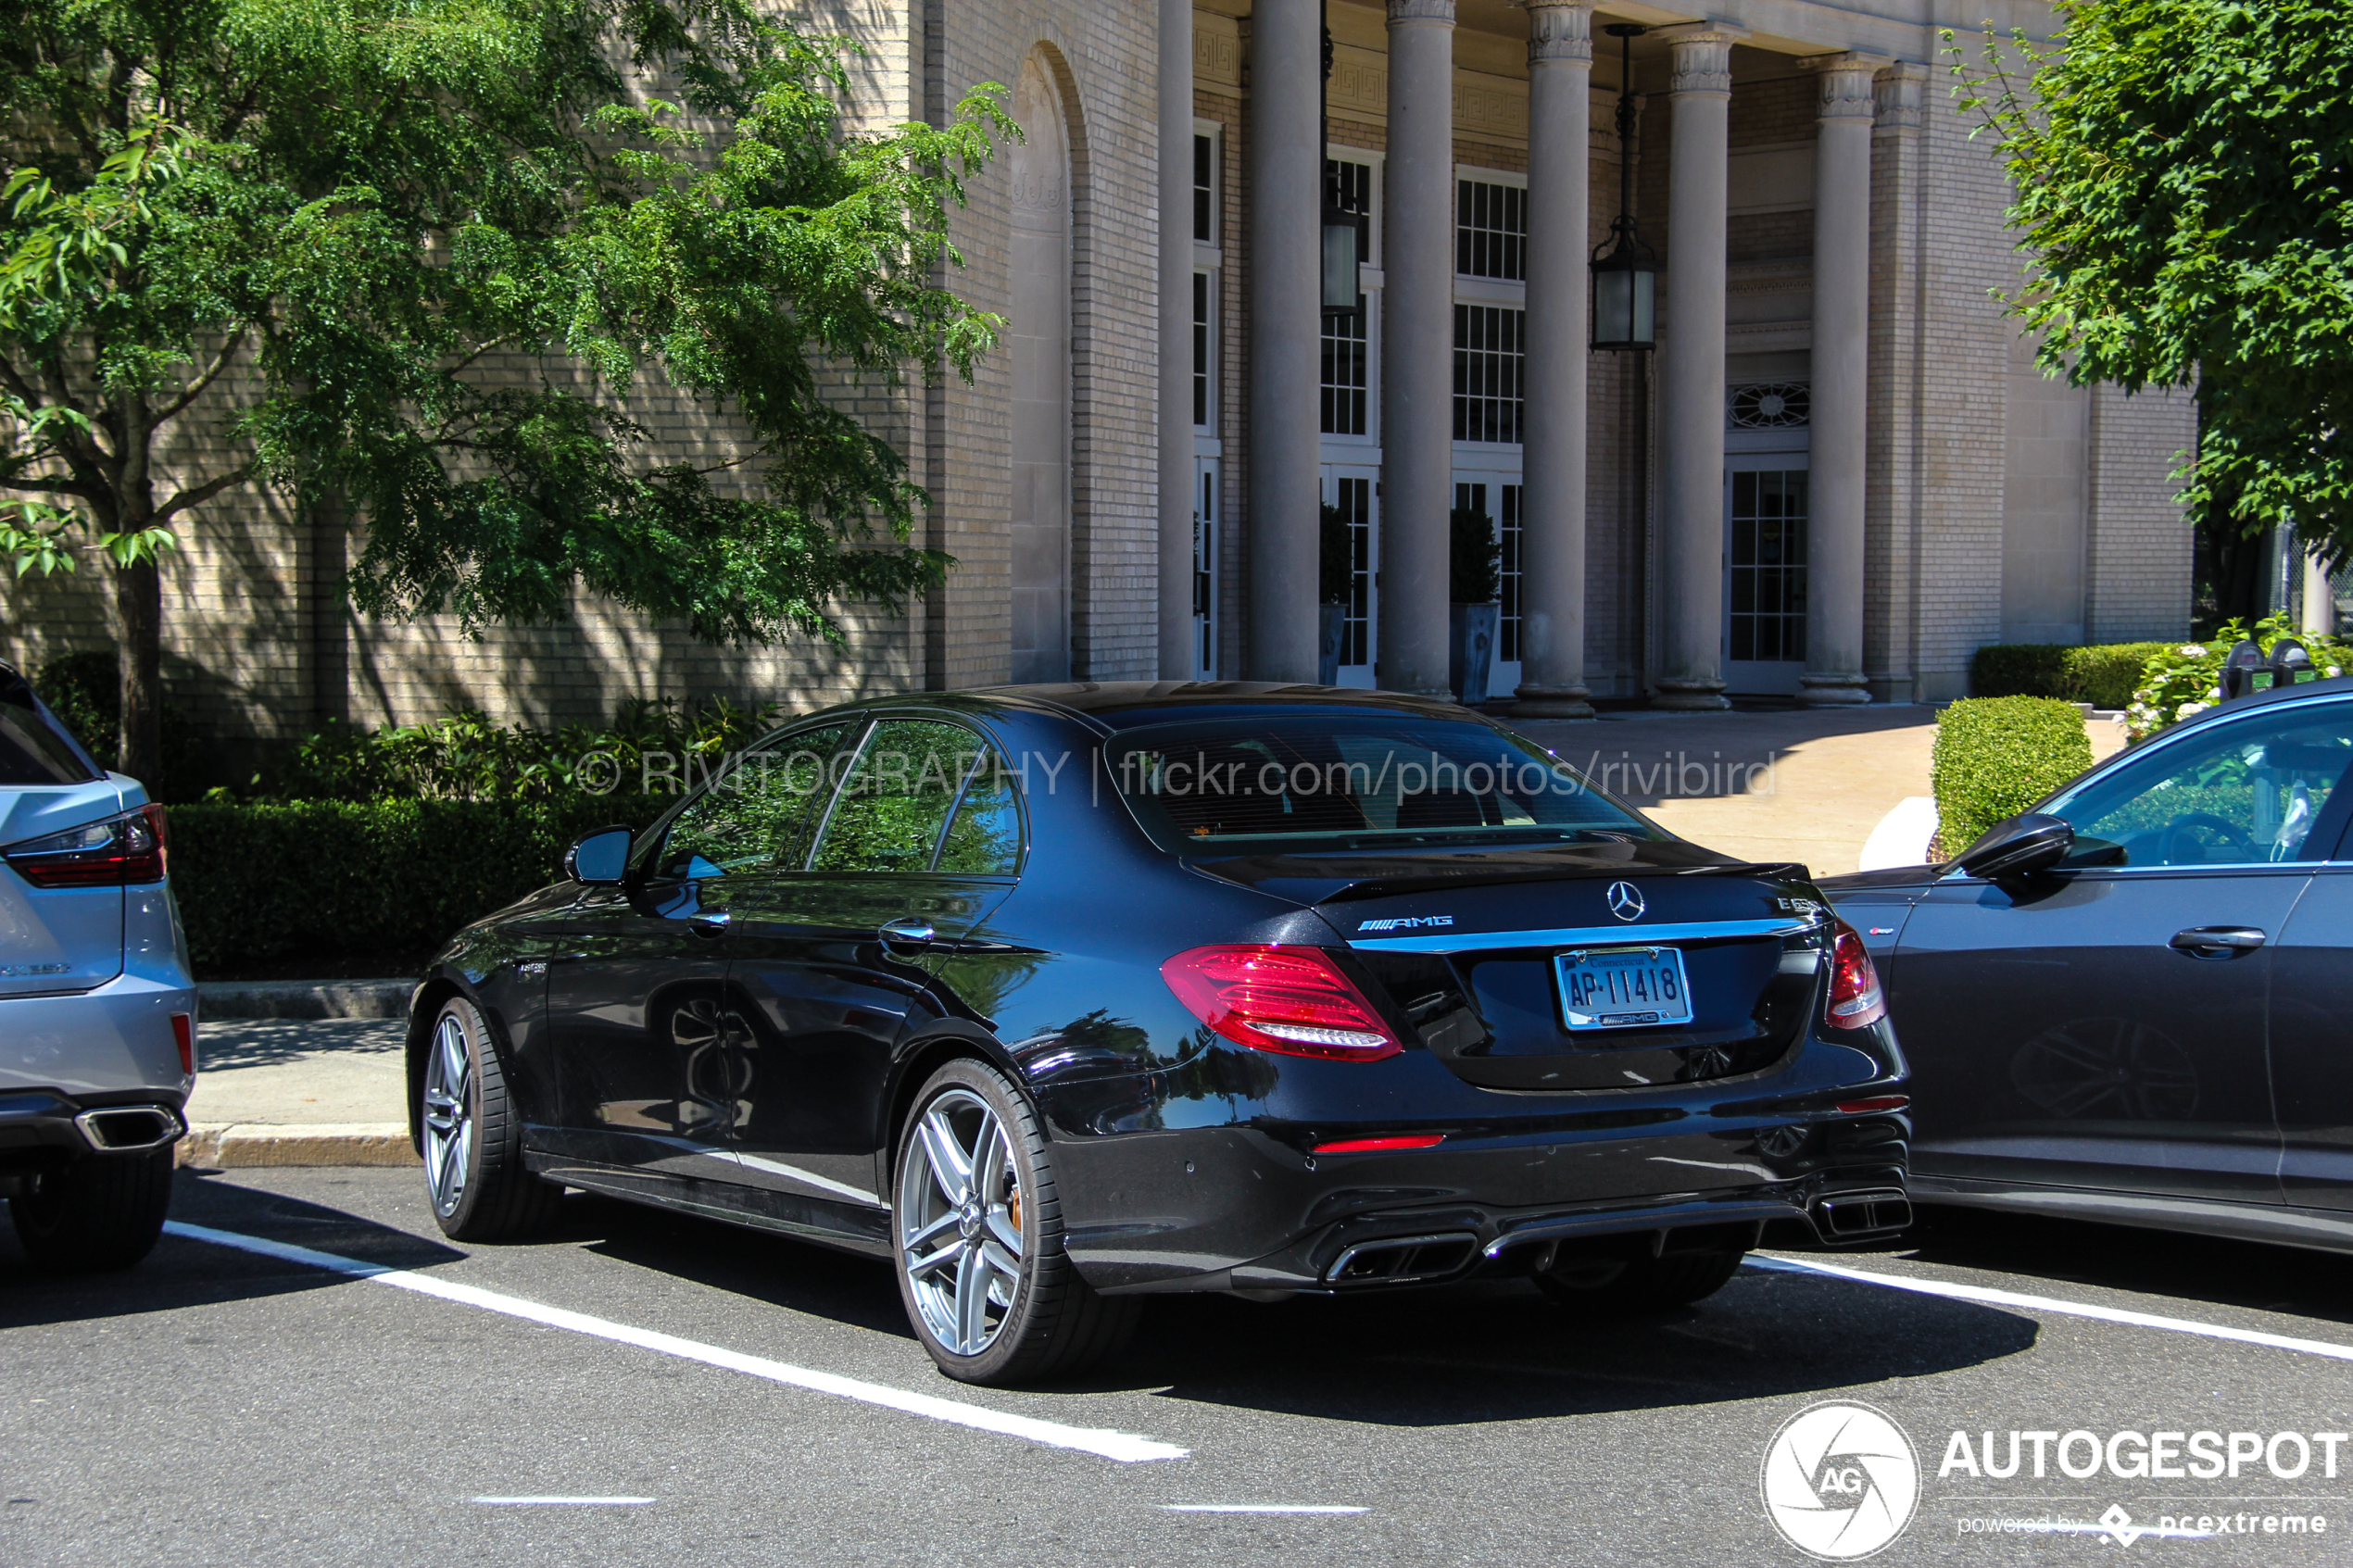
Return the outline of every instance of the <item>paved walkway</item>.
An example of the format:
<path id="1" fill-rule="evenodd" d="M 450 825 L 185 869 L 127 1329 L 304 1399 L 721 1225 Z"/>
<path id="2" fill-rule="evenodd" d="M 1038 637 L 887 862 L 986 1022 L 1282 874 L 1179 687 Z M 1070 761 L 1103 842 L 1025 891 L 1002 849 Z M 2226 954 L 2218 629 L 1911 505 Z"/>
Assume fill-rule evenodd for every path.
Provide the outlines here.
<path id="1" fill-rule="evenodd" d="M 1864 845 L 1877 825 L 1907 798 L 1928 797 L 1936 709 L 1926 704 L 1851 709 L 1698 714 L 1613 713 L 1592 721 L 1525 721 L 1518 728 L 1675 833 L 1713 848 L 1751 859 L 1797 861 L 1821 876 L 1856 872 Z M 2095 762 L 2121 747 L 2121 733 L 2112 721 L 2087 721 Z"/>

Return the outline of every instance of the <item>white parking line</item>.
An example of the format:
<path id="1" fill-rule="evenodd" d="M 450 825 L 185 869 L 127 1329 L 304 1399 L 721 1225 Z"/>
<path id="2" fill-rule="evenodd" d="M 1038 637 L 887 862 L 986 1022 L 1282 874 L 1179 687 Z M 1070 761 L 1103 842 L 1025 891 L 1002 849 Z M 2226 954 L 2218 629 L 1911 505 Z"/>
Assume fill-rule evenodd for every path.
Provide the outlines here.
<path id="1" fill-rule="evenodd" d="M 1746 1261 L 1748 1266 L 1768 1271 L 1825 1275 L 1903 1290 L 1989 1305 L 2007 1306 L 2266 1347 L 2353 1362 L 2353 1346 L 2296 1337 L 1993 1288 L 1919 1277 L 1886 1274 L 1805 1260 L 1751 1255 Z"/>
<path id="2" fill-rule="evenodd" d="M 1193 1513 L 1227 1514 L 1344 1515 L 1363 1514 L 1369 1511 L 1363 1507 L 1311 1505 L 1246 1504 L 1160 1504 L 1163 1511 Z"/>
<path id="3" fill-rule="evenodd" d="M 476 1504 L 502 1506 L 633 1506 L 651 1504 L 656 1499 L 645 1497 L 480 1496 L 470 1499 Z"/>
<path id="4" fill-rule="evenodd" d="M 1184 1458 L 1189 1450 L 1145 1437 L 1106 1429 L 1088 1429 L 1013 1414 L 749 1355 L 406 1270 L 399 1270 L 260 1237 L 169 1221 L 166 1233 L 398 1288 L 822 1393 L 955 1424 L 1021 1437 L 1037 1443 L 1093 1453 L 1123 1463 Z"/>

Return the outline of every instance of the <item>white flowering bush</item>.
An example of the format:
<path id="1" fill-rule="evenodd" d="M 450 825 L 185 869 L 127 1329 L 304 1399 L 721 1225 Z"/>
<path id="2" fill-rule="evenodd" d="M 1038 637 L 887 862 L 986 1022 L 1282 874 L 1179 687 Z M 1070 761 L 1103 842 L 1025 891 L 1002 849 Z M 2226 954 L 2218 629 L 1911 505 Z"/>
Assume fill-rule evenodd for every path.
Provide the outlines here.
<path id="1" fill-rule="evenodd" d="M 2262 619 L 2251 632 L 2236 619 L 2224 623 L 2205 642 L 2169 646 L 2150 658 L 2123 719 L 2129 738 L 2136 742 L 2196 714 L 2220 700 L 2221 670 L 2233 646 L 2251 637 L 2267 654 L 2283 635 L 2304 643 L 2317 670 L 2325 676 L 2337 676 L 2353 661 L 2353 645 L 2299 632 L 2284 612 Z"/>

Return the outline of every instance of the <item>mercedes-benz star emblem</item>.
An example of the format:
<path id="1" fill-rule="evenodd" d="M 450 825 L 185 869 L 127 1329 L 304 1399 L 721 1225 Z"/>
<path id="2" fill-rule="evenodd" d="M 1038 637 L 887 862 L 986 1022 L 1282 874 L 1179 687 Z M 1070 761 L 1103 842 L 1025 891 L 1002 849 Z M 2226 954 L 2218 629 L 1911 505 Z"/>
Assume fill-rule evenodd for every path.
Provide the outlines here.
<path id="1" fill-rule="evenodd" d="M 1639 889 L 1630 883 L 1619 881 L 1612 884 L 1606 892 L 1607 904 L 1612 913 L 1622 921 L 1632 921 L 1641 918 L 1646 910 L 1646 901 Z"/>

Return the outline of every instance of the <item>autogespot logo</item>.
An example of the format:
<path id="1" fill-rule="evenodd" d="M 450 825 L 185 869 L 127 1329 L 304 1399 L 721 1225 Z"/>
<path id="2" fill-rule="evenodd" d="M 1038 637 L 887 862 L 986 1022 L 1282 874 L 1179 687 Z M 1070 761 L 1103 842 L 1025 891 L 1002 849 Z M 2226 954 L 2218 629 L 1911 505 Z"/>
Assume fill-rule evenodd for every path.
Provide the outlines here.
<path id="1" fill-rule="evenodd" d="M 1784 1538 L 1800 1550 L 1821 1560 L 1842 1562 L 1868 1558 L 1895 1540 L 1911 1522 L 1919 1498 L 1920 1467 L 1909 1437 L 1889 1416 L 1867 1405 L 1827 1401 L 1808 1408 L 1784 1423 L 1767 1448 L 1759 1484 L 1767 1513 Z"/>

